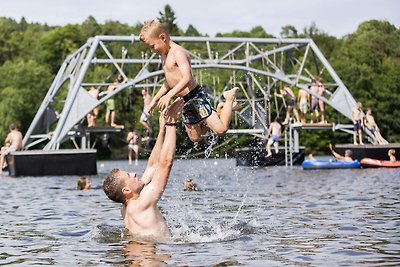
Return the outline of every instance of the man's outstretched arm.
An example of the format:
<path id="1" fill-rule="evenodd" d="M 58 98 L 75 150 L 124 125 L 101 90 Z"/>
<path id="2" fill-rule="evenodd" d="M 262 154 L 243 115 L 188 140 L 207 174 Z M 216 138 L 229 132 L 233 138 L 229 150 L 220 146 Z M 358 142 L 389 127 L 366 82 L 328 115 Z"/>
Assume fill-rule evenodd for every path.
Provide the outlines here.
<path id="1" fill-rule="evenodd" d="M 165 120 L 164 115 L 160 113 L 159 123 L 160 127 L 156 142 L 150 155 L 146 168 L 142 177 L 142 181 L 146 184 L 150 183 L 157 167 L 157 164 L 159 160 L 162 146 L 164 142 L 165 134 Z"/>
<path id="2" fill-rule="evenodd" d="M 147 195 L 148 202 L 158 201 L 162 195 L 164 191 L 167 184 L 170 172 L 172 168 L 176 147 L 176 122 L 184 103 L 182 99 L 173 103 L 168 110 L 166 115 L 165 128 L 165 136 L 160 153 L 158 161 L 156 170 L 153 175 L 153 179 L 151 181 L 151 189 L 150 187 L 151 193 Z"/>

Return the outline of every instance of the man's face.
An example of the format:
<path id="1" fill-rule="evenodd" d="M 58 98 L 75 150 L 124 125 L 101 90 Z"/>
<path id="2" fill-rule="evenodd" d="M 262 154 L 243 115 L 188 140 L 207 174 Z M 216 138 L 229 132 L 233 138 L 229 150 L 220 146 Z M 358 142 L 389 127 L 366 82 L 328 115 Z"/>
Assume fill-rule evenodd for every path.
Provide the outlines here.
<path id="1" fill-rule="evenodd" d="M 165 39 L 162 34 L 158 37 L 150 37 L 150 36 L 145 39 L 144 43 L 150 48 L 153 53 L 156 53 L 160 55 L 166 55 L 167 53 L 167 48 L 168 48 L 166 44 Z"/>
<path id="2" fill-rule="evenodd" d="M 143 183 L 136 174 L 137 173 L 133 172 L 120 171 L 117 173 L 117 177 L 123 181 L 125 183 L 125 187 L 127 187 L 133 192 L 138 193 L 143 189 L 144 185 Z"/>

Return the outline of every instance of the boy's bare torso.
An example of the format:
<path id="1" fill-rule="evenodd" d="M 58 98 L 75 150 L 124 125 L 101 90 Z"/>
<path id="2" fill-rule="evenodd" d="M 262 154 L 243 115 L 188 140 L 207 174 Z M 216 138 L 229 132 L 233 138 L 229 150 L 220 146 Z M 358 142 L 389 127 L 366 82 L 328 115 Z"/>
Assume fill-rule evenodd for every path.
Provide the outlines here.
<path id="1" fill-rule="evenodd" d="M 171 42 L 170 50 L 166 56 L 162 58 L 163 62 L 163 69 L 165 73 L 166 81 L 169 88 L 170 89 L 174 88 L 182 78 L 183 76 L 177 62 L 178 53 L 184 54 L 188 63 L 190 68 L 190 58 L 187 51 L 183 48 L 175 43 Z M 197 84 L 193 77 L 190 69 L 189 69 L 190 73 L 190 79 L 186 87 L 176 95 L 181 97 L 187 94 L 191 90 L 197 86 Z"/>
<path id="2" fill-rule="evenodd" d="M 275 135 L 280 136 L 281 134 L 281 125 L 279 123 L 275 122 L 274 122 L 271 124 L 272 128 L 272 135 Z"/>
<path id="3" fill-rule="evenodd" d="M 8 134 L 7 139 L 7 140 L 10 146 L 14 147 L 16 150 L 20 150 L 22 147 L 22 140 L 23 138 L 21 132 L 17 131 L 12 131 Z"/>
<path id="4" fill-rule="evenodd" d="M 352 112 L 352 119 L 355 121 L 361 120 L 361 112 L 358 108 L 354 108 Z"/>
<path id="5" fill-rule="evenodd" d="M 299 92 L 299 97 L 301 101 L 304 100 L 302 101 L 306 101 L 308 96 L 308 92 L 304 91 L 306 90 L 301 89 Z"/>

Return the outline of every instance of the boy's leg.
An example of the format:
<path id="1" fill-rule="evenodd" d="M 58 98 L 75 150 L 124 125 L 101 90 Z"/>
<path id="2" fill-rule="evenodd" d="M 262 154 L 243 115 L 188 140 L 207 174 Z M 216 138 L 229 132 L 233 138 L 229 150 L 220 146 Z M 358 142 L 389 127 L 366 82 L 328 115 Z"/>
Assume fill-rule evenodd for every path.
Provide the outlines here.
<path id="1" fill-rule="evenodd" d="M 274 143 L 275 153 L 278 154 L 279 153 L 278 142 L 279 141 L 275 141 Z"/>
<path id="2" fill-rule="evenodd" d="M 225 97 L 225 102 L 224 104 L 220 106 L 221 111 L 220 109 L 219 117 L 216 112 L 212 112 L 212 114 L 205 120 L 207 124 L 208 127 L 216 134 L 220 136 L 223 136 L 226 132 L 228 130 L 231 119 L 232 108 L 237 91 L 240 88 L 236 87 L 232 89 L 223 93 L 224 99 Z"/>
<path id="3" fill-rule="evenodd" d="M 360 145 L 364 145 L 363 141 L 362 140 L 362 130 L 359 130 L 359 139 Z"/>

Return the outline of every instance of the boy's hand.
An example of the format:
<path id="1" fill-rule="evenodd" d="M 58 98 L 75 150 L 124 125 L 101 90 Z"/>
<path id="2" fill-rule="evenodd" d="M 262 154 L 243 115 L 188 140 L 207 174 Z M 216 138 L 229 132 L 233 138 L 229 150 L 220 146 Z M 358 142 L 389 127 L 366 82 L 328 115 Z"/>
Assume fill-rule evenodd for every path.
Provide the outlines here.
<path id="1" fill-rule="evenodd" d="M 165 95 L 163 96 L 159 99 L 159 100 L 157 104 L 157 107 L 161 110 L 159 111 L 163 111 L 166 110 L 168 106 L 171 99 L 172 98 L 166 95 Z"/>

